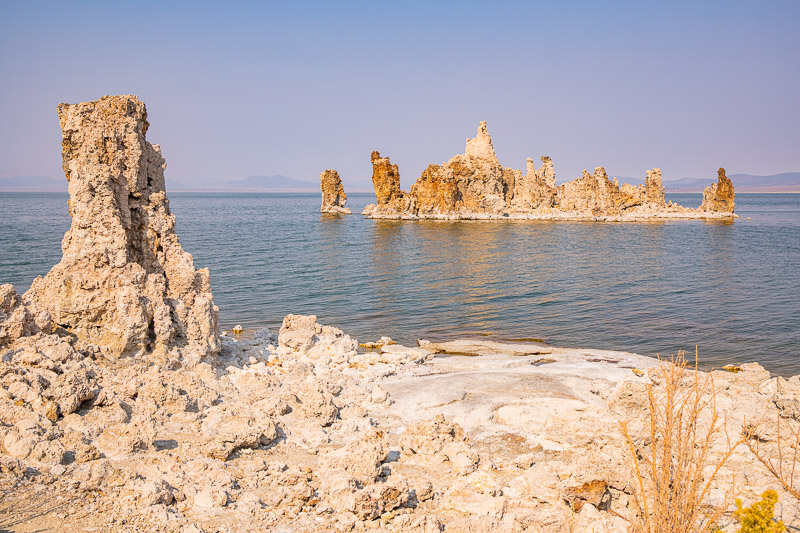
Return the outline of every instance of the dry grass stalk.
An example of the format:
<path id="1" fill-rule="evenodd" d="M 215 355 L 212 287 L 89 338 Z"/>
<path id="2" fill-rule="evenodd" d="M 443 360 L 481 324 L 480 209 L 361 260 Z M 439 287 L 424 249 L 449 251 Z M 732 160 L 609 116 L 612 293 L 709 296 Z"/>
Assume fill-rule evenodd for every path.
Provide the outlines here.
<path id="1" fill-rule="evenodd" d="M 706 503 L 711 488 L 721 469 L 741 441 L 731 444 L 717 410 L 714 383 L 709 373 L 703 376 L 697 371 L 697 354 L 693 368 L 689 368 L 683 352 L 667 361 L 662 360 L 653 384 L 648 386 L 647 435 L 642 439 L 632 438 L 628 423 L 621 421 L 620 426 L 629 449 L 634 477 L 634 500 L 638 516 L 630 523 L 634 533 L 663 533 L 708 532 L 715 531 L 717 522 L 732 500 L 732 489 L 716 507 Z M 714 451 L 716 440 L 722 436 L 726 439 L 721 453 Z"/>
<path id="2" fill-rule="evenodd" d="M 800 423 L 791 419 L 782 422 L 779 414 L 776 421 L 776 439 L 764 440 L 757 435 L 764 429 L 764 426 L 745 429 L 746 445 L 758 460 L 793 498 L 800 501 Z"/>

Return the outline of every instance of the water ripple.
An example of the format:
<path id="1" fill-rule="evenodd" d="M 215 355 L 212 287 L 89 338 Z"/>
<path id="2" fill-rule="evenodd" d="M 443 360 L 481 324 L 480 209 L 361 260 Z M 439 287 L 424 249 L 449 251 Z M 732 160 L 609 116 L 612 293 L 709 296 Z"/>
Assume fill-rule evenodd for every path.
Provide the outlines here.
<path id="1" fill-rule="evenodd" d="M 388 334 L 406 344 L 427 336 L 439 339 L 482 334 L 494 339 L 541 338 L 554 344 L 628 350 L 650 355 L 671 353 L 699 345 L 702 361 L 715 364 L 757 360 L 775 372 L 791 375 L 800 371 L 800 195 L 737 195 L 737 211 L 742 218 L 734 224 L 694 221 L 617 224 L 527 221 L 377 221 L 318 214 L 318 195 L 215 195 L 174 193 L 169 196 L 183 246 L 194 255 L 196 266 L 210 268 L 215 302 L 220 306 L 222 327 L 235 325 L 277 327 L 286 313 L 310 313 L 365 340 Z M 22 291 L 60 259 L 60 241 L 69 224 L 64 194 L 0 194 L 0 281 L 13 283 Z M 349 195 L 355 213 L 375 198 L 370 195 Z M 670 195 L 684 205 L 699 205 L 698 195 Z"/>

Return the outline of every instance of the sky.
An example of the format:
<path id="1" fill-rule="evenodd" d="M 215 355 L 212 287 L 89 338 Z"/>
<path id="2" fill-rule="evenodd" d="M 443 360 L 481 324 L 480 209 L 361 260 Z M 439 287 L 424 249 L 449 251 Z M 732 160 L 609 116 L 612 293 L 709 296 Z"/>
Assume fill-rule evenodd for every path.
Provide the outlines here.
<path id="1" fill-rule="evenodd" d="M 148 105 L 148 141 L 160 144 L 167 161 L 166 179 L 189 184 L 227 181 L 253 175 L 279 174 L 315 182 L 323 169 L 338 169 L 346 188 L 370 184 L 370 152 L 376 149 L 399 165 L 402 186 L 409 187 L 429 163 L 440 163 L 463 151 L 465 138 L 474 136 L 480 120 L 486 120 L 501 164 L 524 170 L 526 157 L 552 156 L 559 181 L 577 178 L 582 169 L 603 165 L 611 176 L 643 178 L 648 167 L 661 167 L 665 180 L 687 177 L 714 177 L 720 165 L 730 173 L 771 174 L 800 169 L 800 1 L 706 2 L 413 2 L 62 2 L 0 0 L 0 176 L 47 176 L 61 179 L 60 133 L 56 112 L 57 103 L 95 100 L 104 94 L 135 94 Z"/>

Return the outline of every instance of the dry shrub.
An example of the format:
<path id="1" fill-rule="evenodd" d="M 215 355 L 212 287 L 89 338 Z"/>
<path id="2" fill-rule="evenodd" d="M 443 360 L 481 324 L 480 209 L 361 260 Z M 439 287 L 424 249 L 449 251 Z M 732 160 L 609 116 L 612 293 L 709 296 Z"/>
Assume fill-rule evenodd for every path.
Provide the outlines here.
<path id="1" fill-rule="evenodd" d="M 621 421 L 620 426 L 629 449 L 629 458 L 633 472 L 633 494 L 637 515 L 631 522 L 631 529 L 636 533 L 666 533 L 707 532 L 715 531 L 717 522 L 732 500 L 732 489 L 716 507 L 706 503 L 711 488 L 721 469 L 741 441 L 732 443 L 725 431 L 716 406 L 717 392 L 710 374 L 701 375 L 697 370 L 697 354 L 693 368 L 689 368 L 683 351 L 668 361 L 662 360 L 656 373 L 651 373 L 652 384 L 647 387 L 648 399 L 645 435 L 634 438 L 627 423 Z M 716 440 L 726 438 L 721 448 L 715 448 Z"/>
<path id="2" fill-rule="evenodd" d="M 765 424 L 745 428 L 746 445 L 758 460 L 793 498 L 800 501 L 800 422 L 792 419 L 782 420 L 778 414 L 775 425 L 775 438 L 764 439 L 760 435 L 768 435 L 772 430 Z"/>

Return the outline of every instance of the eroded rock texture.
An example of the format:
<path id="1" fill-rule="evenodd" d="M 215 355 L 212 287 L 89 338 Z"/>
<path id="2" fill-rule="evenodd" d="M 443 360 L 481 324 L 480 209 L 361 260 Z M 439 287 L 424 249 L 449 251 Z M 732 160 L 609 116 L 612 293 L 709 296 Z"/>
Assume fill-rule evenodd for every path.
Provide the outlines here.
<path id="1" fill-rule="evenodd" d="M 52 326 L 49 315 L 43 311 L 40 317 L 35 317 L 24 303 L 11 284 L 2 284 L 0 288 L 0 348 L 1 348 L 22 337 L 33 335 L 40 332 L 50 333 Z"/>
<path id="2" fill-rule="evenodd" d="M 526 174 L 516 179 L 512 202 L 512 208 L 523 211 L 544 208 L 550 208 L 555 205 L 556 199 L 555 173 L 551 158 L 542 156 L 542 167 L 536 170 L 534 161 L 530 158 L 527 159 Z"/>
<path id="3" fill-rule="evenodd" d="M 718 170 L 718 182 L 704 189 L 703 200 L 700 209 L 702 211 L 726 213 L 733 212 L 735 204 L 734 202 L 735 196 L 733 185 L 731 181 L 726 175 L 724 167 Z"/>
<path id="4" fill-rule="evenodd" d="M 403 211 L 406 207 L 406 194 L 401 190 L 399 172 L 397 165 L 391 163 L 389 157 L 382 157 L 378 151 L 373 151 L 371 155 L 371 160 L 373 168 L 373 174 L 372 179 L 377 201 L 377 208 L 381 211 L 385 211 L 389 213 Z"/>
<path id="5" fill-rule="evenodd" d="M 485 122 L 481 122 L 476 137 L 472 139 L 467 139 L 465 153 L 453 157 L 446 163 L 428 166 L 419 179 L 411 188 L 410 194 L 419 214 L 453 214 L 478 212 L 501 213 L 513 194 L 515 178 L 520 172 L 504 168 L 499 162 L 495 152 Z"/>
<path id="6" fill-rule="evenodd" d="M 660 206 L 666 205 L 665 198 L 665 189 L 662 183 L 661 171 L 659 168 L 655 168 L 647 171 L 647 176 L 645 182 L 645 197 L 647 202 Z"/>
<path id="7" fill-rule="evenodd" d="M 407 194 L 400 190 L 398 168 L 376 152 L 372 154 L 374 183 L 377 203 L 366 207 L 363 214 L 375 218 L 501 218 L 607 220 L 637 220 L 659 218 L 720 218 L 733 216 L 733 186 L 722 173 L 719 184 L 707 189 L 703 205 L 697 210 L 666 203 L 660 168 L 648 170 L 644 185 L 619 184 L 616 178 L 610 179 L 603 167 L 597 167 L 592 175 L 585 171 L 579 179 L 556 186 L 555 171 L 552 159 L 543 155 L 541 167 L 537 169 L 529 157 L 525 174 L 518 170 L 502 166 L 498 160 L 485 122 L 481 122 L 476 138 L 467 139 L 465 152 L 440 165 L 429 165 Z"/>
<path id="8" fill-rule="evenodd" d="M 595 216 L 607 214 L 614 216 L 620 214 L 623 199 L 617 183 L 609 179 L 604 167 L 596 167 L 591 175 L 585 169 L 581 178 L 561 185 L 558 188 L 559 205 L 562 209 L 580 212 L 589 212 Z"/>
<path id="9" fill-rule="evenodd" d="M 326 170 L 320 174 L 322 197 L 321 213 L 329 213 L 352 214 L 351 210 L 346 207 L 346 203 L 347 197 L 344 191 L 342 183 L 337 170 Z"/>
<path id="10" fill-rule="evenodd" d="M 187 347 L 203 355 L 218 352 L 220 345 L 217 322 L 218 311 L 213 302 L 207 269 L 195 269 L 191 255 L 183 250 L 175 233 L 175 217 L 171 214 L 164 186 L 165 161 L 158 145 L 149 144 L 145 137 L 149 125 L 145 105 L 135 96 L 106 96 L 94 102 L 58 105 L 58 113 L 63 136 L 62 145 L 63 168 L 69 183 L 69 207 L 72 223 L 62 242 L 63 257 L 44 278 L 37 277 L 23 299 L 35 312 L 48 311 L 55 323 L 81 339 L 106 348 L 115 356 L 167 351 L 175 347 Z"/>

